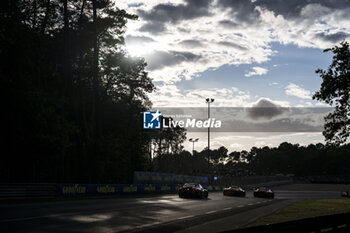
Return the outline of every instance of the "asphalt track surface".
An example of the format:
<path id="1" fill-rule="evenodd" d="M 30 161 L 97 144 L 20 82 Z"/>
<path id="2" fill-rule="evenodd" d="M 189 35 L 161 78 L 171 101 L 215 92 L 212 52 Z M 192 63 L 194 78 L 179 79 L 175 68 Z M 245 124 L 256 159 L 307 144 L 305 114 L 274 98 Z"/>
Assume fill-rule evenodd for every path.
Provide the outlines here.
<path id="1" fill-rule="evenodd" d="M 261 217 L 269 214 L 289 204 L 301 199 L 316 198 L 340 198 L 340 191 L 282 191 L 275 190 L 275 199 L 254 198 L 251 192 L 247 192 L 247 197 L 233 197 L 223 196 L 221 192 L 209 193 L 209 199 L 182 199 L 175 195 L 167 195 L 147 197 L 139 197 L 83 200 L 47 202 L 20 204 L 0 204 L 0 233 L 16 232 L 37 233 L 80 232 L 89 232 L 93 233 L 106 232 L 110 233 L 116 232 L 216 232 L 243 227 Z"/>

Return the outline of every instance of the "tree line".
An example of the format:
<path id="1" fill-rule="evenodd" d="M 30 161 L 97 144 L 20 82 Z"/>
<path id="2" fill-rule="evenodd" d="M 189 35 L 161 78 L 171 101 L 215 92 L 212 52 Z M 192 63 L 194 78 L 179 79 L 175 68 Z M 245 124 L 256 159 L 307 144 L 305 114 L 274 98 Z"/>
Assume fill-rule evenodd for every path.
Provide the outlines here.
<path id="1" fill-rule="evenodd" d="M 284 142 L 276 147 L 270 147 L 266 146 L 261 148 L 253 147 L 248 151 L 244 150 L 240 151 L 234 151 L 230 153 L 224 146 L 214 150 L 210 150 L 210 162 L 208 167 L 208 150 L 206 148 L 199 152 L 195 151 L 193 156 L 189 151 L 183 151 L 178 154 L 163 154 L 155 158 L 153 162 L 155 171 L 162 172 L 170 172 L 175 173 L 180 172 L 184 174 L 207 176 L 209 170 L 209 175 L 228 176 L 238 176 L 261 175 L 265 176 L 276 175 L 290 175 L 302 177 L 313 176 L 329 176 L 350 175 L 350 156 L 350 144 L 345 144 L 340 146 L 332 145 L 325 145 L 321 143 L 304 146 Z"/>
<path id="2" fill-rule="evenodd" d="M 3 144 L 0 162 L 0 182 L 42 182 L 131 183 L 134 170 L 147 170 L 149 165 L 148 159 L 148 147 L 151 137 L 142 130 L 142 112 L 150 108 L 152 103 L 146 95 L 154 90 L 154 86 L 145 69 L 147 63 L 141 58 L 130 58 L 123 49 L 125 26 L 127 21 L 137 19 L 136 15 L 129 14 L 115 6 L 114 1 L 106 0 L 1 0 L 0 25 L 0 69 L 3 105 L 2 122 L 4 126 L 2 132 Z"/>

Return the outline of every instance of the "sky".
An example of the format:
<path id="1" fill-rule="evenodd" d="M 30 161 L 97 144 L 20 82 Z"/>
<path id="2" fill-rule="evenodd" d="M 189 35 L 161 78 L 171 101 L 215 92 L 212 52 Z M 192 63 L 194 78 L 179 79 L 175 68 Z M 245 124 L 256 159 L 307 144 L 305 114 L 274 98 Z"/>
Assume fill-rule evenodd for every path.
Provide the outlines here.
<path id="1" fill-rule="evenodd" d="M 324 49 L 338 45 L 341 41 L 350 39 L 350 0 L 287 0 L 185 0 L 155 1 L 120 0 L 116 1 L 118 7 L 139 16 L 138 20 L 127 22 L 125 48 L 131 56 L 143 57 L 148 65 L 146 70 L 156 86 L 156 91 L 149 95 L 154 107 L 206 107 L 205 98 L 214 98 L 213 107 L 250 107 L 269 102 L 275 105 L 286 107 L 317 107 L 328 106 L 323 103 L 312 99 L 313 93 L 319 90 L 322 80 L 314 71 L 319 68 L 326 69 L 331 62 L 332 54 L 323 52 Z M 321 132 L 308 134 L 293 133 L 277 135 L 264 134 L 265 136 L 253 134 L 240 137 L 236 134 L 212 135 L 213 148 L 223 145 L 232 150 L 248 149 L 252 146 L 275 146 L 284 141 L 288 141 L 301 144 L 324 142 Z M 199 136 L 198 151 L 206 146 L 207 136 L 189 133 L 188 137 Z M 192 144 L 185 142 L 185 148 L 190 149 Z"/>

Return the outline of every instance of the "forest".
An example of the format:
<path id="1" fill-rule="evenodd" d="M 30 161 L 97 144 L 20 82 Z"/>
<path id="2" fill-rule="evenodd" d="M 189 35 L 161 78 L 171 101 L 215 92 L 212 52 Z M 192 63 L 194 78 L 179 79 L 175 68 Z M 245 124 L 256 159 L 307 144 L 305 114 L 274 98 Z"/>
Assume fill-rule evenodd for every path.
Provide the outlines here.
<path id="1" fill-rule="evenodd" d="M 261 148 L 253 147 L 248 151 L 245 150 L 229 152 L 224 146 L 214 150 L 210 150 L 210 166 L 208 167 L 208 150 L 205 149 L 199 152 L 195 151 L 193 157 L 190 152 L 184 151 L 176 155 L 168 154 L 163 154 L 155 158 L 153 162 L 154 169 L 159 172 L 170 172 L 175 173 L 179 172 L 184 174 L 203 175 L 208 174 L 208 169 L 212 175 L 224 176 L 242 176 L 263 175 L 267 176 L 282 175 L 290 175 L 298 177 L 319 176 L 343 176 L 350 175 L 350 156 L 350 144 L 346 144 L 341 146 L 331 145 L 325 145 L 321 143 L 304 146 L 284 142 L 276 147 L 270 147 L 266 146 Z"/>
<path id="2" fill-rule="evenodd" d="M 145 69 L 146 63 L 142 58 L 130 58 L 123 49 L 125 26 L 127 21 L 137 19 L 137 15 L 131 15 L 115 6 L 114 1 L 102 0 L 63 1 L 59 0 L 1 0 L 0 25 L 0 61 L 1 84 L 4 103 L 2 117 L 3 127 L 2 154 L 0 164 L 0 178 L 2 182 L 84 182 L 88 183 L 105 182 L 129 183 L 132 179 L 133 171 L 148 169 L 148 148 L 151 136 L 142 131 L 142 112 L 152 107 L 147 95 L 155 89 Z"/>

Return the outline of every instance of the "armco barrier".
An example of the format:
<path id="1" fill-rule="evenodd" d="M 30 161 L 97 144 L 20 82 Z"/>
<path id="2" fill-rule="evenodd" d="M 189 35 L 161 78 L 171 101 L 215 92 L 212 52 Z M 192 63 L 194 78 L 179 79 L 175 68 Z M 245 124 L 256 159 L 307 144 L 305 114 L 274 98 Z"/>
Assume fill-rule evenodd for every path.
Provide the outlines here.
<path id="1" fill-rule="evenodd" d="M 42 183 L 2 183 L 0 186 L 0 200 L 28 199 L 39 198 L 69 197 L 90 196 L 104 196 L 113 195 L 136 194 L 150 194 L 173 193 L 177 193 L 180 186 L 182 185 L 174 184 L 64 184 Z M 223 190 L 223 186 L 208 186 L 207 188 L 210 192 Z"/>
<path id="2" fill-rule="evenodd" d="M 0 200 L 18 199 L 39 198 L 46 198 L 55 197 L 56 191 L 56 184 L 52 183 L 0 183 Z"/>
<path id="3" fill-rule="evenodd" d="M 339 214 L 324 216 L 310 218 L 292 221 L 274 224 L 252 227 L 221 232 L 222 233 L 312 233 L 310 232 L 318 233 L 322 232 L 333 233 L 337 232 L 342 233 L 350 233 L 350 213 L 342 213 L 344 214 Z"/>
<path id="4" fill-rule="evenodd" d="M 180 186 L 182 185 L 170 184 L 147 184 L 149 185 L 141 184 L 88 184 L 56 184 L 56 196 L 60 197 L 79 196 L 106 196 L 111 195 L 134 194 L 150 194 L 173 193 L 177 193 Z M 212 191 L 222 191 L 224 186 L 208 186 L 207 188 L 209 192 Z"/>

